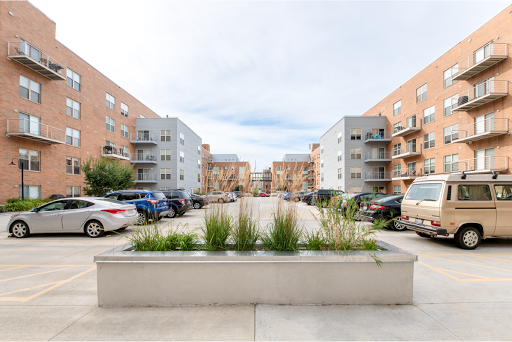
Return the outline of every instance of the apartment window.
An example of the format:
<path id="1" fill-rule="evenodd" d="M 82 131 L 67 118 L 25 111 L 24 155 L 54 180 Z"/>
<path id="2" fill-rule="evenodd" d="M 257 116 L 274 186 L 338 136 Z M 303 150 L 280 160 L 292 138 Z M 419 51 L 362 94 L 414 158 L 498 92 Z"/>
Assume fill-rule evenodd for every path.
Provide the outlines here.
<path id="1" fill-rule="evenodd" d="M 417 127 L 417 120 L 416 115 L 411 115 L 413 116 L 409 116 L 406 120 L 407 128 L 413 127 Z"/>
<path id="2" fill-rule="evenodd" d="M 123 145 L 121 145 L 120 149 L 119 147 L 119 152 L 120 154 L 125 156 L 126 157 L 130 156 L 129 155 L 129 150 L 127 146 Z"/>
<path id="3" fill-rule="evenodd" d="M 393 145 L 393 156 L 400 155 L 402 152 L 401 143 L 400 143 Z"/>
<path id="4" fill-rule="evenodd" d="M 352 148 L 350 149 L 351 157 L 350 159 L 361 159 L 362 157 L 362 149 L 360 148 Z"/>
<path id="5" fill-rule="evenodd" d="M 80 147 L 80 131 L 67 127 L 66 128 L 66 144 L 78 147 Z"/>
<path id="6" fill-rule="evenodd" d="M 180 151 L 180 162 L 184 163 L 184 152 Z"/>
<path id="7" fill-rule="evenodd" d="M 124 117 L 128 117 L 128 111 L 129 107 L 125 104 L 122 101 L 121 104 L 121 115 L 126 116 Z"/>
<path id="8" fill-rule="evenodd" d="M 396 133 L 402 130 L 404 128 L 401 126 L 401 122 L 400 121 L 396 123 L 393 126 L 393 133 Z"/>
<path id="9" fill-rule="evenodd" d="M 219 188 L 219 182 L 214 182 L 214 190 L 218 190 Z"/>
<path id="10" fill-rule="evenodd" d="M 457 94 L 453 96 L 444 100 L 444 116 L 448 116 L 452 114 L 452 103 L 455 103 L 458 99 L 459 94 Z"/>
<path id="11" fill-rule="evenodd" d="M 474 62 L 475 64 L 490 56 L 489 55 L 491 54 L 491 50 L 493 46 L 493 42 L 489 42 L 489 43 L 475 51 L 474 54 Z"/>
<path id="12" fill-rule="evenodd" d="M 106 107 L 112 110 L 115 110 L 115 97 L 107 93 L 106 94 Z"/>
<path id="13" fill-rule="evenodd" d="M 324 151 L 324 145 L 321 145 L 320 153 L 323 153 Z"/>
<path id="14" fill-rule="evenodd" d="M 338 161 L 340 161 L 342 160 L 342 151 L 340 151 L 342 150 L 338 151 L 338 157 L 337 155 Z"/>
<path id="15" fill-rule="evenodd" d="M 430 158 L 432 159 L 425 159 L 424 162 L 424 173 L 426 174 L 430 174 L 435 173 L 435 158 Z"/>
<path id="16" fill-rule="evenodd" d="M 393 166 L 393 177 L 399 177 L 401 173 L 401 164 L 397 164 Z"/>
<path id="17" fill-rule="evenodd" d="M 339 132 L 337 136 L 338 140 L 337 139 L 338 144 L 342 142 L 342 132 Z"/>
<path id="18" fill-rule="evenodd" d="M 457 82 L 458 81 L 453 81 L 452 78 L 458 71 L 458 64 L 455 65 L 445 71 L 444 72 L 444 86 L 445 88 Z"/>
<path id="19" fill-rule="evenodd" d="M 424 137 L 424 149 L 434 148 L 435 146 L 435 132 L 430 132 L 432 133 L 425 134 Z"/>
<path id="20" fill-rule="evenodd" d="M 393 194 L 401 194 L 401 185 L 396 185 L 394 186 L 393 187 Z"/>
<path id="21" fill-rule="evenodd" d="M 459 138 L 458 125 L 459 124 L 454 124 L 456 125 L 449 126 L 444 128 L 444 142 L 445 144 L 449 144 L 451 143 Z"/>
<path id="22" fill-rule="evenodd" d="M 106 146 L 110 146 L 115 147 L 115 142 L 112 142 L 107 140 L 105 144 Z"/>
<path id="23" fill-rule="evenodd" d="M 40 84 L 20 75 L 20 97 L 22 97 L 31 101 L 38 103 L 40 103 L 40 96 L 41 88 Z"/>
<path id="24" fill-rule="evenodd" d="M 160 137 L 161 137 L 161 141 L 171 141 L 171 130 L 161 130 Z"/>
<path id="25" fill-rule="evenodd" d="M 241 176 L 245 176 L 245 167 L 239 167 L 239 173 Z"/>
<path id="26" fill-rule="evenodd" d="M 228 167 L 224 166 L 226 167 L 223 167 L 223 171 L 227 172 L 228 171 Z"/>
<path id="27" fill-rule="evenodd" d="M 114 133 L 115 131 L 115 120 L 107 116 L 106 117 L 106 130 Z"/>
<path id="28" fill-rule="evenodd" d="M 66 101 L 67 111 L 67 115 L 75 118 L 80 119 L 80 103 L 73 100 L 69 98 L 67 98 Z"/>
<path id="29" fill-rule="evenodd" d="M 19 132 L 28 132 L 32 134 L 39 135 L 41 134 L 40 129 L 40 118 L 35 116 L 30 115 L 25 113 L 19 112 Z"/>
<path id="30" fill-rule="evenodd" d="M 324 173 L 321 173 L 320 179 L 321 177 L 321 182 L 325 181 L 324 180 Z"/>
<path id="31" fill-rule="evenodd" d="M 34 199 L 40 199 L 40 186 L 38 185 L 24 185 L 23 188 L 20 183 L 19 188 L 19 197 L 22 197 L 22 187 L 24 193 L 25 198 Z"/>
<path id="32" fill-rule="evenodd" d="M 396 115 L 401 114 L 401 100 L 397 101 L 399 102 L 394 103 L 393 108 L 393 115 L 396 116 Z"/>
<path id="33" fill-rule="evenodd" d="M 184 180 L 184 170 L 182 169 L 180 169 L 180 180 Z"/>
<path id="34" fill-rule="evenodd" d="M 80 159 L 78 158 L 67 157 L 66 160 L 66 173 L 72 175 L 80 175 Z"/>
<path id="35" fill-rule="evenodd" d="M 338 168 L 338 179 L 342 179 L 342 168 Z"/>
<path id="36" fill-rule="evenodd" d="M 172 169 L 170 168 L 160 168 L 160 172 L 161 180 L 170 180 L 171 178 Z"/>
<path id="37" fill-rule="evenodd" d="M 424 124 L 427 124 L 435 121 L 435 105 L 432 106 L 427 108 L 423 111 L 423 120 Z"/>
<path id="38" fill-rule="evenodd" d="M 80 191 L 80 186 L 67 186 L 66 189 L 66 197 L 79 197 L 81 196 Z"/>
<path id="39" fill-rule="evenodd" d="M 184 136 L 181 132 L 180 134 L 180 144 L 183 145 L 184 145 Z"/>
<path id="40" fill-rule="evenodd" d="M 361 140 L 361 128 L 356 128 L 354 129 L 350 129 L 351 136 L 351 140 Z"/>
<path id="41" fill-rule="evenodd" d="M 121 136 L 127 138 L 128 138 L 128 126 L 123 124 L 121 124 Z"/>
<path id="42" fill-rule="evenodd" d="M 360 167 L 352 167 L 350 168 L 351 178 L 354 179 L 360 179 L 361 177 L 362 172 L 362 168 Z"/>
<path id="43" fill-rule="evenodd" d="M 297 171 L 299 171 L 299 166 L 295 166 L 294 170 Z"/>
<path id="44" fill-rule="evenodd" d="M 286 170 L 290 171 L 292 169 L 290 168 L 292 167 L 288 166 L 287 165 Z"/>
<path id="45" fill-rule="evenodd" d="M 199 170 L 201 167 L 201 162 L 202 161 L 198 160 L 198 165 L 197 166 Z"/>
<path id="46" fill-rule="evenodd" d="M 417 91 L 417 103 L 418 103 L 426 99 L 427 99 L 427 84 L 424 84 L 424 85 L 418 88 Z"/>
<path id="47" fill-rule="evenodd" d="M 454 154 L 452 155 L 448 155 L 444 157 L 444 172 L 455 172 L 459 171 L 458 162 L 458 154 Z"/>
<path id="48" fill-rule="evenodd" d="M 200 174 L 197 174 L 197 182 L 201 182 Z"/>
<path id="49" fill-rule="evenodd" d="M 355 193 L 363 192 L 362 191 L 362 187 L 360 186 L 351 186 L 349 191 Z"/>
<path id="50" fill-rule="evenodd" d="M 417 152 L 416 138 L 415 138 L 407 141 L 407 152 Z"/>
<path id="51" fill-rule="evenodd" d="M 198 145 L 198 151 L 197 151 L 200 156 L 201 154 L 201 146 Z"/>
<path id="52" fill-rule="evenodd" d="M 320 167 L 322 167 L 323 169 L 324 165 L 324 161 L 322 158 L 321 161 Z"/>
<path id="53" fill-rule="evenodd" d="M 219 174 L 219 167 L 214 167 L 214 174 L 217 175 Z"/>
<path id="54" fill-rule="evenodd" d="M 71 87 L 78 91 L 82 90 L 81 89 L 81 76 L 68 68 L 67 71 L 67 86 Z"/>
<path id="55" fill-rule="evenodd" d="M 23 170 L 32 171 L 40 171 L 40 152 L 38 151 L 34 151 L 26 149 L 21 149 L 20 147 L 19 152 L 19 162 L 20 170 L 22 165 L 23 169 Z"/>

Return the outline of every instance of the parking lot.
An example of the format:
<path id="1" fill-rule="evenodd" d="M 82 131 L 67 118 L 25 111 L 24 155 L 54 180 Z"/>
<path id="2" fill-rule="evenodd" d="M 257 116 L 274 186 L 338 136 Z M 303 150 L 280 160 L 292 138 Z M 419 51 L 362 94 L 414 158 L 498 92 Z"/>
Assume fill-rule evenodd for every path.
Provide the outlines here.
<path id="1" fill-rule="evenodd" d="M 270 306 L 266 305 L 246 306 L 147 308 L 97 308 L 96 287 L 96 268 L 92 257 L 123 243 L 134 228 L 129 228 L 119 233 L 113 232 L 101 238 L 93 239 L 81 234 L 58 234 L 34 235 L 24 239 L 9 238 L 4 229 L 8 216 L 0 216 L 0 323 L 0 340 L 212 340 L 268 340 L 272 339 L 305 340 L 511 340 L 510 324 L 512 317 L 512 239 L 487 239 L 476 250 L 470 251 L 455 247 L 451 238 L 422 238 L 410 231 L 383 231 L 378 234 L 380 239 L 418 255 L 414 277 L 414 304 L 402 306 Z M 201 226 L 204 209 L 188 211 L 184 216 L 173 219 L 165 218 L 158 224 L 192 231 Z M 272 210 L 279 198 L 251 198 L 255 210 L 263 225 L 270 220 Z M 319 227 L 313 216 L 317 208 L 298 203 L 299 213 L 307 230 Z M 236 215 L 237 203 L 226 204 L 231 212 Z"/>

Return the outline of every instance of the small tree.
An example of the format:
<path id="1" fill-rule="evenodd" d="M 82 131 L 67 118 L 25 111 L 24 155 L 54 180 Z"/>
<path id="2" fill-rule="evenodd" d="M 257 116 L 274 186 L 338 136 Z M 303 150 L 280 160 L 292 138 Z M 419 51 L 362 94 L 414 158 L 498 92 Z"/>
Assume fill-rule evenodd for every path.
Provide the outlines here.
<path id="1" fill-rule="evenodd" d="M 118 159 L 113 160 L 113 161 L 105 157 L 97 159 L 91 157 L 86 161 L 81 166 L 85 176 L 85 181 L 86 185 L 83 190 L 89 196 L 102 196 L 111 191 L 123 190 L 130 188 L 134 185 L 134 172 L 133 165 L 129 164 L 121 165 Z"/>

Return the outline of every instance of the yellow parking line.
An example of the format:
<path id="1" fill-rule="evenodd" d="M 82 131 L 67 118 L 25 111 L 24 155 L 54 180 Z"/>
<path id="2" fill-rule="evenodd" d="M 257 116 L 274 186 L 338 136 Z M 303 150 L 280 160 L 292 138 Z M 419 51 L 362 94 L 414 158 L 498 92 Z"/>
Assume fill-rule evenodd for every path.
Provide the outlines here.
<path id="1" fill-rule="evenodd" d="M 418 254 L 418 256 L 470 256 L 487 255 L 512 255 L 512 253 L 491 253 L 479 254 L 459 253 L 457 254 Z"/>
<path id="2" fill-rule="evenodd" d="M 3 264 L 5 265 L 0 264 L 0 267 L 90 267 L 94 265 L 95 264 L 79 265 L 23 265 L 7 264 Z"/>
<path id="3" fill-rule="evenodd" d="M 441 260 L 464 264 L 480 267 L 498 270 L 508 272 L 512 272 L 512 270 L 500 268 L 489 266 L 487 266 L 476 264 L 465 262 L 447 259 L 443 258 L 429 256 L 425 256 L 429 258 Z"/>
<path id="4" fill-rule="evenodd" d="M 512 260 L 501 259 L 495 258 L 486 257 L 477 255 L 475 255 L 475 257 L 487 259 L 500 261 L 511 262 L 512 262 Z"/>
<path id="5" fill-rule="evenodd" d="M 6 279 L 4 279 L 0 280 L 0 282 L 19 279 L 34 276 L 44 274 L 61 271 L 78 267 L 79 266 L 71 266 L 73 267 L 68 267 L 55 270 L 48 271 L 32 274 L 22 276 Z"/>
<path id="6" fill-rule="evenodd" d="M 16 267 L 13 267 L 5 269 L 0 270 L 0 272 L 5 271 L 16 269 L 18 269 L 26 267 L 27 266 L 20 266 Z"/>

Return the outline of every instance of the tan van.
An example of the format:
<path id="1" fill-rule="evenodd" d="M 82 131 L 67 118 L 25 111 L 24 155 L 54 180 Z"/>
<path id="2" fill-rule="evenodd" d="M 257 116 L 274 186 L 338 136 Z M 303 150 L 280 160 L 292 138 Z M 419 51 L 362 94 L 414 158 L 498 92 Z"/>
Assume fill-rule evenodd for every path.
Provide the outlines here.
<path id="1" fill-rule="evenodd" d="M 407 191 L 401 204 L 402 224 L 422 237 L 448 236 L 453 233 L 455 242 L 462 249 L 475 249 L 480 243 L 482 238 L 512 236 L 512 175 L 486 174 L 468 174 L 460 173 L 456 174 L 428 175 L 416 178 Z"/>

